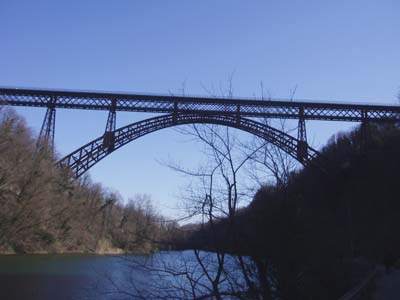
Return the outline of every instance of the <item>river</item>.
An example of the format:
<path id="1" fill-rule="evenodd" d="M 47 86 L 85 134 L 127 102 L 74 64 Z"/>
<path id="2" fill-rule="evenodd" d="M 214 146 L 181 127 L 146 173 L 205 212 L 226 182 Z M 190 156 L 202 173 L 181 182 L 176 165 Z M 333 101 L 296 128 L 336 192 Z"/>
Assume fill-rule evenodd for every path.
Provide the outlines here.
<path id="1" fill-rule="evenodd" d="M 170 299 L 177 299 L 187 292 L 192 293 L 191 285 L 196 281 L 196 293 L 208 293 L 209 283 L 200 268 L 192 251 L 170 251 L 149 255 L 128 255 L 112 256 L 90 255 L 18 255 L 0 256 L 0 300 L 85 300 L 134 299 L 127 293 L 144 295 L 145 299 L 157 299 L 161 295 Z M 229 278 L 239 284 L 241 276 L 232 257 L 227 256 L 224 265 L 224 270 L 229 272 Z M 210 252 L 202 252 L 200 256 L 203 263 L 212 275 L 218 267 L 216 255 Z M 220 287 L 229 289 L 229 285 L 226 283 Z M 156 291 L 156 295 L 152 295 L 152 291 Z M 193 282 L 188 281 L 189 276 Z"/>
<path id="2" fill-rule="evenodd" d="M 9 300 L 60 300 L 83 299 L 88 300 L 119 299 L 121 295 L 115 291 L 116 285 L 124 290 L 129 291 L 132 282 L 140 282 L 146 274 L 141 270 L 136 270 L 131 261 L 143 262 L 152 258 L 152 256 L 135 256 L 131 255 L 121 256 L 78 255 L 4 255 L 0 257 L 0 299 Z"/>

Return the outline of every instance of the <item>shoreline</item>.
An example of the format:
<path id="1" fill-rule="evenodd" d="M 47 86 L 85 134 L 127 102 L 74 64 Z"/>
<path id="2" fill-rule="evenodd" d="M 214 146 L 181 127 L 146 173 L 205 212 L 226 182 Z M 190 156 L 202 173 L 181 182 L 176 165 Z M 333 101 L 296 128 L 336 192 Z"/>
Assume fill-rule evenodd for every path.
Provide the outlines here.
<path id="1" fill-rule="evenodd" d="M 44 255 L 42 256 L 49 255 L 69 255 L 74 256 L 72 255 L 102 256 L 125 255 L 149 255 L 160 252 L 160 250 L 144 252 L 130 252 L 124 251 L 120 250 L 122 251 L 99 251 L 95 252 L 75 251 L 68 251 L 56 252 L 40 251 L 20 253 L 8 251 L 0 251 L 0 256 L 39 256 Z"/>

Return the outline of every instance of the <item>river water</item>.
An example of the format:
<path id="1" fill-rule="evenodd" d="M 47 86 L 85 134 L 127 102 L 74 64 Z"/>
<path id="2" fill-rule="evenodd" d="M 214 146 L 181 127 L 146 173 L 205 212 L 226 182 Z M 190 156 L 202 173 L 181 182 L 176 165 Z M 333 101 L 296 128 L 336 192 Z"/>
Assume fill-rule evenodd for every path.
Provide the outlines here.
<path id="1" fill-rule="evenodd" d="M 178 299 L 188 291 L 191 295 L 193 281 L 197 283 L 196 293 L 207 293 L 210 285 L 195 258 L 193 251 L 169 251 L 146 256 L 135 255 L 113 256 L 87 255 L 20 255 L 0 256 L 0 300 L 106 300 L 114 299 L 119 300 L 133 299 L 132 295 L 140 295 L 147 299 L 158 299 L 160 295 L 169 299 Z M 226 257 L 223 269 L 229 273 L 229 278 L 236 283 L 240 283 L 241 274 L 237 272 L 234 257 Z M 216 270 L 218 265 L 216 255 L 210 252 L 201 252 L 201 261 L 211 274 Z M 225 284 L 225 288 L 229 289 L 229 285 Z M 190 284 L 189 277 L 193 280 Z M 156 295 L 151 294 L 156 290 Z"/>
<path id="2" fill-rule="evenodd" d="M 135 256 L 131 255 L 121 256 L 77 255 L 13 255 L 9 256 L 0 256 L 0 300 L 60 300 L 83 299 L 87 300 L 124 299 L 122 292 L 129 292 L 133 283 L 142 284 L 147 275 L 144 270 L 135 269 L 135 264 L 131 261 L 144 262 L 151 259 L 155 256 Z M 168 256 L 169 260 L 178 254 Z M 121 288 L 120 292 L 116 291 L 116 287 Z M 165 253 L 157 256 L 166 257 Z"/>

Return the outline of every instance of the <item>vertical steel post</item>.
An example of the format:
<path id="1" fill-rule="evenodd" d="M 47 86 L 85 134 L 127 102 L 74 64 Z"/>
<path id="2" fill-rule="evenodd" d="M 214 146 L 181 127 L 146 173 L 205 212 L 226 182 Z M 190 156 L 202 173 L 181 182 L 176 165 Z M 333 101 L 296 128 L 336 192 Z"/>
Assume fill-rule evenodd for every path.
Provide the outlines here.
<path id="1" fill-rule="evenodd" d="M 116 119 L 116 98 L 112 99 L 110 108 L 107 120 L 105 131 L 103 137 L 103 147 L 108 149 L 107 150 L 109 154 L 110 153 L 115 149 L 115 139 Z"/>
<path id="2" fill-rule="evenodd" d="M 300 105 L 299 111 L 298 132 L 298 138 L 297 153 L 297 157 L 300 162 L 304 162 L 308 155 L 308 148 L 306 130 L 306 126 L 304 116 L 304 108 Z"/>
<path id="3" fill-rule="evenodd" d="M 56 101 L 56 97 L 52 97 L 49 103 L 48 102 L 48 107 L 46 111 L 45 117 L 43 121 L 38 140 L 37 144 L 37 148 L 47 148 L 51 150 L 52 153 L 54 150 L 55 125 L 56 111 L 55 105 Z"/>
<path id="4" fill-rule="evenodd" d="M 236 111 L 236 124 L 239 125 L 240 125 L 241 114 L 240 110 L 240 106 L 238 103 Z"/>
<path id="5" fill-rule="evenodd" d="M 370 124 L 368 120 L 368 116 L 367 111 L 363 110 L 361 112 L 362 119 L 360 131 L 360 148 L 363 152 L 366 149 L 368 142 L 370 138 L 371 133 L 370 128 Z"/>
<path id="6" fill-rule="evenodd" d="M 173 124 L 176 125 L 177 123 L 178 107 L 178 103 L 175 99 L 174 104 L 173 116 Z"/>

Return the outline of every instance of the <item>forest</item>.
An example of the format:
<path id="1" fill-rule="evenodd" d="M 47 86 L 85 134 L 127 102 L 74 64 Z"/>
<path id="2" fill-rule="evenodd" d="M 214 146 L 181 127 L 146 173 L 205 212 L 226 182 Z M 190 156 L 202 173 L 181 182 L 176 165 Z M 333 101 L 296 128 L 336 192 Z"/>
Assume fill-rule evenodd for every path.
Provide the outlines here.
<path id="1" fill-rule="evenodd" d="M 161 241 L 168 238 L 169 234 L 175 230 L 176 224 L 164 220 L 152 206 L 150 196 L 138 194 L 124 203 L 117 192 L 111 191 L 97 183 L 93 183 L 88 175 L 76 181 L 68 171 L 59 169 L 54 166 L 56 158 L 46 145 L 37 146 L 37 139 L 25 123 L 24 119 L 8 108 L 1 108 L 0 114 L 0 253 L 7 253 L 128 253 L 147 253 L 158 250 L 163 245 Z"/>
<path id="2" fill-rule="evenodd" d="M 400 226 L 400 203 L 398 197 L 398 177 L 400 161 L 400 130 L 396 124 L 368 124 L 367 128 L 358 127 L 351 131 L 333 136 L 322 150 L 318 160 L 323 160 L 328 169 L 313 167 L 290 172 L 286 180 L 263 185 L 255 195 L 249 206 L 237 209 L 236 213 L 224 218 L 217 218 L 200 226 L 180 243 L 183 250 L 193 248 L 232 254 L 251 258 L 255 270 L 246 272 L 258 278 L 255 285 L 267 295 L 262 299 L 269 299 L 274 294 L 283 299 L 336 299 L 352 288 L 374 263 L 393 263 L 400 258 L 394 255 L 400 252 L 400 237 L 398 233 Z"/>
<path id="3" fill-rule="evenodd" d="M 175 222 L 169 222 L 156 212 L 148 195 L 138 195 L 124 203 L 118 194 L 92 182 L 88 176 L 75 180 L 68 171 L 54 167 L 56 156 L 44 145 L 40 145 L 24 120 L 11 109 L 3 108 L 0 113 L 0 253 L 96 253 L 100 254 L 149 253 L 164 249 L 193 250 L 200 265 L 202 261 L 200 251 L 214 252 L 222 260 L 221 275 L 225 270 L 224 255 L 232 255 L 237 258 L 238 266 L 247 282 L 246 290 L 225 292 L 238 298 L 253 299 L 251 295 L 263 295 L 260 299 L 336 299 L 352 287 L 374 262 L 384 262 L 389 255 L 395 261 L 394 253 L 400 253 L 400 237 L 397 232 L 400 225 L 400 203 L 398 199 L 398 167 L 400 163 L 400 130 L 396 123 L 372 124 L 333 136 L 310 167 L 292 170 L 274 182 L 264 183 L 254 196 L 249 205 L 240 207 L 236 204 L 239 194 L 236 190 L 236 168 L 230 174 L 223 164 L 232 164 L 229 160 L 218 163 L 222 177 L 226 180 L 228 191 L 221 193 L 220 202 L 216 203 L 217 195 L 211 193 L 213 181 L 206 181 L 211 187 L 210 192 L 190 204 L 206 217 L 203 222 L 180 227 Z M 195 134 L 204 139 L 213 150 L 214 155 L 228 156 L 216 146 L 215 140 L 228 141 L 212 130 L 195 128 Z M 222 295 L 223 276 L 212 278 L 212 285 L 211 295 Z M 206 139 L 210 131 L 213 138 Z M 221 143 L 229 149 L 229 143 Z"/>

